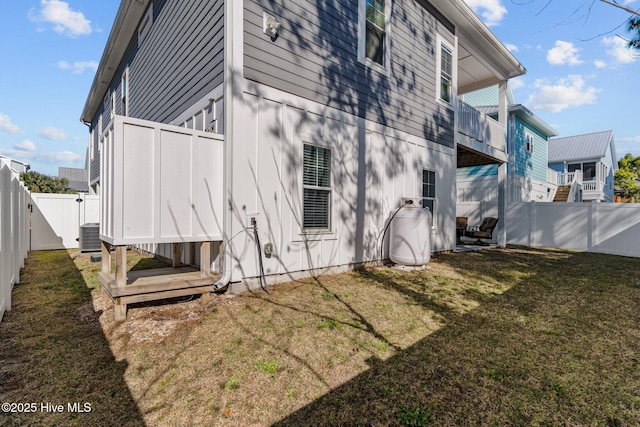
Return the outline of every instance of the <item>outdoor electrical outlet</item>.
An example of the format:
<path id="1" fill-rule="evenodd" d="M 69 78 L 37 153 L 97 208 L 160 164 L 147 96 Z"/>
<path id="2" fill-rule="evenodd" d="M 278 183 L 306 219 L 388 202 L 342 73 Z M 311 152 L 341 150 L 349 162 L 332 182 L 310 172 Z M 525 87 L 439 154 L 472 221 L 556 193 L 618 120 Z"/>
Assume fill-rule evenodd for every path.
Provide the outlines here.
<path id="1" fill-rule="evenodd" d="M 264 246 L 264 253 L 266 258 L 271 258 L 273 251 L 273 247 L 272 243 L 266 243 Z"/>
<path id="2" fill-rule="evenodd" d="M 257 225 L 259 218 L 260 214 L 256 212 L 251 213 L 251 212 L 246 214 L 247 219 L 246 222 L 246 228 L 253 228 L 254 226 L 254 220 Z"/>

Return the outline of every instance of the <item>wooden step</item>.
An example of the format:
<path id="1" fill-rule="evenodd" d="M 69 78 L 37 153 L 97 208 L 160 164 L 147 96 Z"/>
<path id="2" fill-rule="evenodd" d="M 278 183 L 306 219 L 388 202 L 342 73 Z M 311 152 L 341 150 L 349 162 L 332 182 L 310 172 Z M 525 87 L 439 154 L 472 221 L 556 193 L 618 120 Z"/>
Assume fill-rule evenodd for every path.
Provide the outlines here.
<path id="1" fill-rule="evenodd" d="M 567 202 L 571 189 L 571 185 L 561 185 L 563 186 L 559 186 L 557 190 L 553 201 L 556 202 Z"/>

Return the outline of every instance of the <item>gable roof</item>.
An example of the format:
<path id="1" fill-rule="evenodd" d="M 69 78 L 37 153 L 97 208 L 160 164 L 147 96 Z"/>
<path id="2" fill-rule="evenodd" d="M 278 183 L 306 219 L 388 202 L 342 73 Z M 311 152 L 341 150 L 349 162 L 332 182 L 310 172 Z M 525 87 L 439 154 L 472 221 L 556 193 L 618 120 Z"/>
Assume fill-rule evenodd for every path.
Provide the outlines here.
<path id="1" fill-rule="evenodd" d="M 58 176 L 61 178 L 66 178 L 68 181 L 68 188 L 78 191 L 85 192 L 89 192 L 88 177 L 88 171 L 85 169 L 63 167 L 59 167 L 58 172 Z"/>
<path id="2" fill-rule="evenodd" d="M 129 43 L 136 31 L 139 22 L 147 8 L 151 0 L 122 0 L 119 7 L 97 70 L 80 119 L 85 123 L 89 123 L 92 119 L 109 88 L 112 80 L 121 61 L 124 56 Z"/>
<path id="3" fill-rule="evenodd" d="M 609 130 L 600 132 L 550 139 L 548 147 L 548 159 L 549 163 L 574 160 L 597 158 L 601 158 L 606 156 L 607 150 L 611 146 L 611 153 L 614 163 L 616 163 L 616 156 L 613 137 L 613 131 Z"/>

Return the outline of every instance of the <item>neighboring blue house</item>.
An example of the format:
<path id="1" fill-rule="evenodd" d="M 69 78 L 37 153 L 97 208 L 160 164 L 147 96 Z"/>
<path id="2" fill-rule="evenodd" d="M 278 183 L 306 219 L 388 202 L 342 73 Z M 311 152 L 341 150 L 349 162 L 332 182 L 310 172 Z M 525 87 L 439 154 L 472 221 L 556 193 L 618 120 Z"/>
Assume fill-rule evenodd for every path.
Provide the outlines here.
<path id="1" fill-rule="evenodd" d="M 614 192 L 614 174 L 618 169 L 613 130 L 553 139 L 549 141 L 549 168 L 561 174 L 574 172 L 578 170 L 582 170 L 582 200 L 594 202 L 613 202 Z"/>
<path id="2" fill-rule="evenodd" d="M 557 136 L 557 132 L 524 106 L 516 103 L 510 90 L 508 97 L 510 103 L 508 107 L 507 144 L 508 165 L 507 170 L 507 195 L 509 203 L 533 201 L 551 201 L 556 190 L 556 182 L 549 182 L 547 158 L 549 137 Z M 491 201 L 497 198 L 497 182 L 498 170 L 497 165 L 489 165 L 457 169 L 457 183 L 458 201 Z M 481 106 L 484 102 L 496 102 L 498 89 L 494 86 L 464 96 L 464 102 L 473 106 L 481 112 L 493 118 L 497 117 L 498 109 L 497 105 Z"/>

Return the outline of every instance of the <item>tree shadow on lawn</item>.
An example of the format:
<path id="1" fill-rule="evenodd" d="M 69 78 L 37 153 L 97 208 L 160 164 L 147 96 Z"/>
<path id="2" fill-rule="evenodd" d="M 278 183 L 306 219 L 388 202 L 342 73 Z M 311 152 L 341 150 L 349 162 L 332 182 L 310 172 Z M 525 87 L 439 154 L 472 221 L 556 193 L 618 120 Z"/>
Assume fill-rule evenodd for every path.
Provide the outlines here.
<path id="1" fill-rule="evenodd" d="M 102 311 L 94 311 L 91 295 L 91 287 L 85 280 L 67 250 L 32 252 L 26 261 L 20 284 L 13 289 L 13 310 L 6 313 L 0 325 L 0 402 L 36 403 L 35 413 L 5 413 L 3 425 L 78 425 L 123 426 L 144 425 L 143 418 L 124 380 L 124 374 L 128 366 L 128 362 L 115 360 L 98 320 Z M 64 406 L 62 410 L 54 413 L 41 409 L 41 402 Z M 77 412 L 68 407 L 68 403 L 79 403 L 83 412 Z"/>
<path id="2" fill-rule="evenodd" d="M 483 295 L 481 290 L 469 289 L 481 303 L 478 307 L 461 314 L 449 313 L 446 326 L 386 360 L 368 359 L 370 369 L 278 422 L 276 426 L 307 425 L 311 419 L 317 426 L 401 425 L 640 425 L 638 358 L 640 344 L 628 336 L 637 336 L 640 319 L 633 305 L 640 297 L 638 286 L 637 259 L 561 251 L 519 248 L 467 254 L 446 254 L 438 256 L 438 262 L 448 264 L 453 270 L 462 272 L 471 280 L 493 281 L 504 284 L 504 293 Z M 404 293 L 418 304 L 443 311 L 435 302 L 375 269 L 364 271 L 364 276 Z"/>

